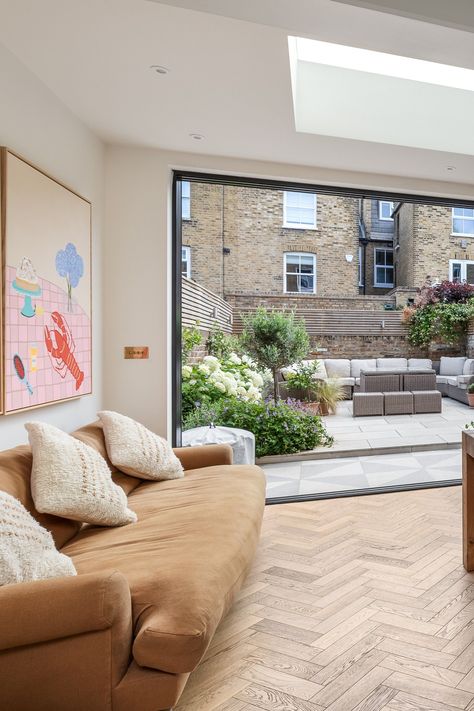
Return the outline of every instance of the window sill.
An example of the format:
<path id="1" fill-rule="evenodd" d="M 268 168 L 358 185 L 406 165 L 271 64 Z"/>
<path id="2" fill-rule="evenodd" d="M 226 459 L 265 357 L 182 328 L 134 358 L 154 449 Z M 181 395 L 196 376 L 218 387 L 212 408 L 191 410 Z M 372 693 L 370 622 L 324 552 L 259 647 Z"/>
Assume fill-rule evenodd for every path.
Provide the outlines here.
<path id="1" fill-rule="evenodd" d="M 308 297 L 317 295 L 316 294 L 316 292 L 290 292 L 284 291 L 283 293 L 286 297 L 286 295 L 291 296 L 308 296 Z"/>
<path id="2" fill-rule="evenodd" d="M 385 289 L 390 288 L 394 288 L 394 284 L 375 284 L 374 283 L 373 288 L 381 288 Z"/>
<path id="3" fill-rule="evenodd" d="M 454 233 L 452 232 L 450 236 L 453 237 L 460 237 L 465 238 L 467 237 L 474 238 L 474 233 Z"/>
<path id="4" fill-rule="evenodd" d="M 283 224 L 282 227 L 284 229 L 288 229 L 302 231 L 315 231 L 319 230 L 317 226 L 302 226 Z"/>

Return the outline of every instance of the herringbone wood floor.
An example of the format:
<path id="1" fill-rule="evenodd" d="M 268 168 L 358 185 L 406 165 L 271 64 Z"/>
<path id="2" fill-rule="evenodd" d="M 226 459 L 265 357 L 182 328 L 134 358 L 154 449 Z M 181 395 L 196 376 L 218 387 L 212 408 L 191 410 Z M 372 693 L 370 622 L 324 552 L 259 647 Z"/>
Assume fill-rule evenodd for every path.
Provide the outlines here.
<path id="1" fill-rule="evenodd" d="M 461 555 L 461 491 L 460 487 L 267 507 L 260 549 L 253 571 L 232 610 L 219 629 L 204 662 L 191 677 L 176 711 L 435 711 L 474 710 L 474 575 L 463 571 Z"/>

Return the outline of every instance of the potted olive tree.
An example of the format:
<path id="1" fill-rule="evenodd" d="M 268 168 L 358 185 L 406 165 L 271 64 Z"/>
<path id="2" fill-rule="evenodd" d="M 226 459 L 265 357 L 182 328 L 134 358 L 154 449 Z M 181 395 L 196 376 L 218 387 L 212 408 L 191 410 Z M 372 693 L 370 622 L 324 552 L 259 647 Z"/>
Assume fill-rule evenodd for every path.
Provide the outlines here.
<path id="1" fill-rule="evenodd" d="M 470 407 L 474 407 L 474 383 L 471 383 L 467 388 L 468 402 Z"/>

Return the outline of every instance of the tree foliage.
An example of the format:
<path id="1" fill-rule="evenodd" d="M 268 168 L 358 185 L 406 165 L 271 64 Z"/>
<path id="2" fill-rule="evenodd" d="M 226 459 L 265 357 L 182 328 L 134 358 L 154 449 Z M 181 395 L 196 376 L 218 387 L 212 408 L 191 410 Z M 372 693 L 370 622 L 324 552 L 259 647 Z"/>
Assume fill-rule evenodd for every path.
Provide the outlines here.
<path id="1" fill-rule="evenodd" d="M 284 312 L 268 311 L 261 306 L 253 313 L 244 318 L 244 331 L 241 337 L 241 343 L 246 352 L 263 368 L 267 368 L 271 370 L 274 382 L 274 401 L 278 400 L 278 370 L 299 361 L 305 357 L 309 349 L 309 339 L 303 320 L 296 318 L 294 312 Z"/>

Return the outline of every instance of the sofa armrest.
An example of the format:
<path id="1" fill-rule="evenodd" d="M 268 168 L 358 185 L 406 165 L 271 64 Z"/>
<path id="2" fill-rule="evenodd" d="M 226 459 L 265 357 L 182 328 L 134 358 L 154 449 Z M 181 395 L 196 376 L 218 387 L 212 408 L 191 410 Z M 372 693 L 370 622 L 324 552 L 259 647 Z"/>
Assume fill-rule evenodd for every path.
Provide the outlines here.
<path id="1" fill-rule="evenodd" d="M 131 604 L 130 589 L 125 577 L 118 571 L 110 571 L 8 585 L 0 587 L 0 650 L 4 650 L 61 639 L 85 633 L 98 631 L 113 627 L 116 622 L 121 626 L 131 627 Z"/>
<path id="2" fill-rule="evenodd" d="M 211 466 L 222 465 L 231 465 L 233 462 L 233 451 L 230 445 L 224 444 L 220 445 L 209 445 L 190 447 L 175 448 L 174 452 L 181 462 L 185 470 L 197 469 Z"/>

